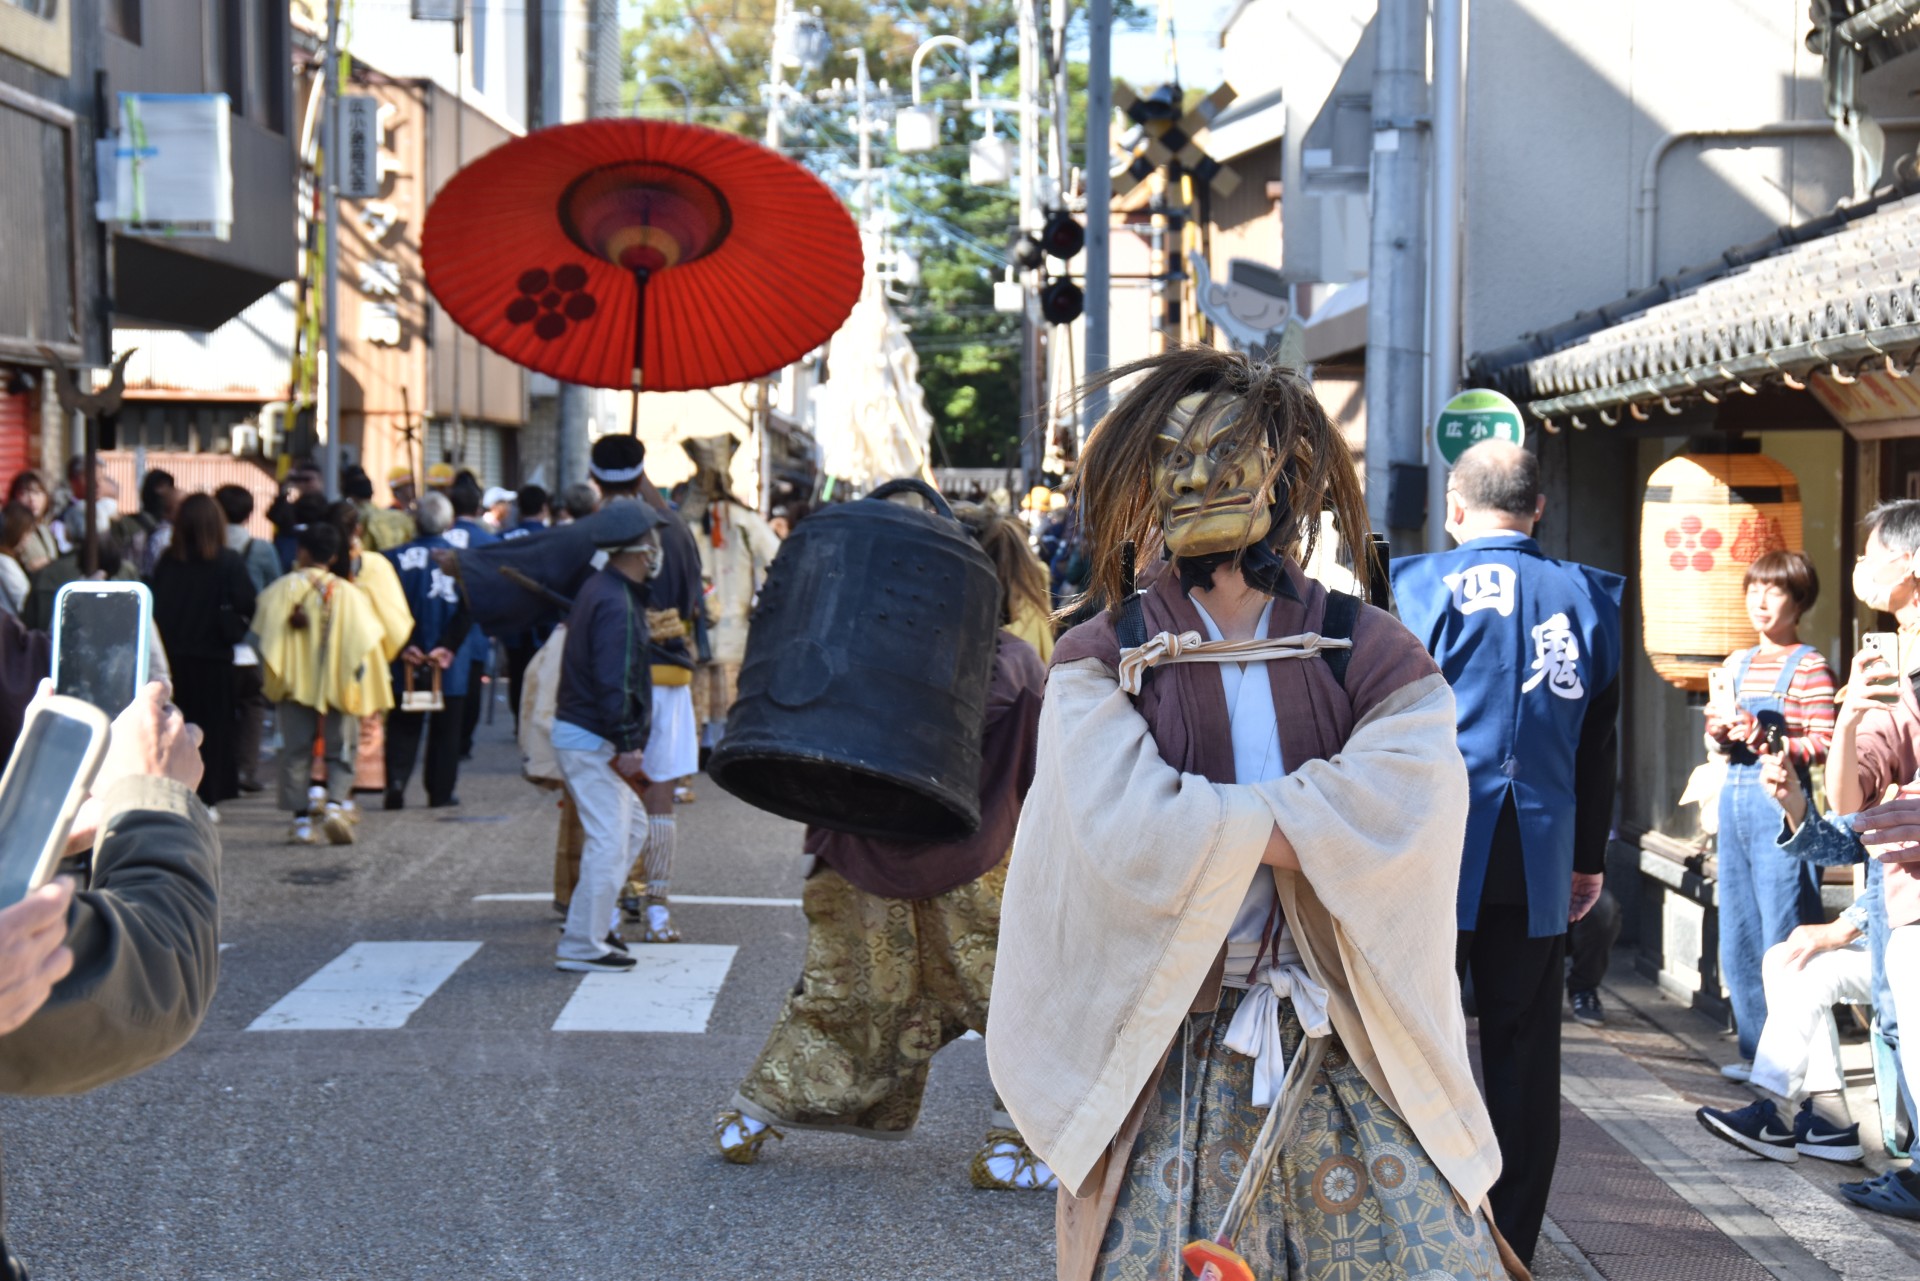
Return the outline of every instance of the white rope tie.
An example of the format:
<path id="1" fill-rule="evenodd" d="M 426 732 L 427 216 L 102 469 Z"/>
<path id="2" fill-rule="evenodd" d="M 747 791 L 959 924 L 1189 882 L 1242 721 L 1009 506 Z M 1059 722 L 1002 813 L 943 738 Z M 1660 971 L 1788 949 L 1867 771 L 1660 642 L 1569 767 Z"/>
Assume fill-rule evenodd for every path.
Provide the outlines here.
<path id="1" fill-rule="evenodd" d="M 1138 646 L 1121 650 L 1119 660 L 1119 682 L 1122 690 L 1130 695 L 1140 693 L 1145 672 L 1156 666 L 1186 662 L 1237 663 L 1311 657 L 1327 649 L 1352 649 L 1352 639 L 1333 639 L 1309 632 L 1286 637 L 1206 641 L 1199 632 L 1162 632 Z"/>

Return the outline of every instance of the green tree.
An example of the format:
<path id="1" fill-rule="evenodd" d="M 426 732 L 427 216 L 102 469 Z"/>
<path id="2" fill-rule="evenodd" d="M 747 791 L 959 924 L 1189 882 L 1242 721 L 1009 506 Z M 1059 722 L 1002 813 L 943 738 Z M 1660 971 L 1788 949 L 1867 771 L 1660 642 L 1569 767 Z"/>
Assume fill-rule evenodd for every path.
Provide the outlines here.
<path id="1" fill-rule="evenodd" d="M 931 152 L 901 156 L 893 146 L 890 130 L 872 138 L 874 165 L 886 167 L 891 180 L 875 189 L 897 246 L 919 261 L 922 281 L 899 306 L 920 356 L 922 383 L 935 424 L 935 463 L 975 467 L 1018 461 L 1019 318 L 993 312 L 992 293 L 1018 213 L 1013 188 L 979 188 L 968 180 L 968 143 L 982 131 L 976 114 L 950 108 L 943 112 L 941 144 Z M 1011 99 L 1017 88 L 1017 4 L 1012 0 L 923 0 L 876 4 L 863 0 L 823 0 L 816 6 L 836 52 L 825 71 L 795 85 L 808 99 L 784 112 L 783 149 L 853 199 L 857 143 L 850 105 L 819 101 L 824 82 L 854 77 L 856 48 L 865 50 L 870 77 L 898 99 L 907 97 L 911 55 L 930 36 L 951 34 L 967 42 L 980 69 L 985 96 Z M 774 0 L 648 0 L 625 37 L 629 51 L 630 99 L 641 113 L 677 120 L 684 105 L 671 86 L 638 84 L 643 76 L 670 75 L 688 87 L 699 122 L 763 138 Z M 962 100 L 969 92 L 964 65 L 951 49 L 930 54 L 922 78 L 923 99 Z M 1137 6 L 1122 2 L 1122 20 L 1143 20 Z M 1015 123 L 1002 116 L 997 128 L 1008 133 Z M 1072 112 L 1077 142 L 1081 112 Z"/>

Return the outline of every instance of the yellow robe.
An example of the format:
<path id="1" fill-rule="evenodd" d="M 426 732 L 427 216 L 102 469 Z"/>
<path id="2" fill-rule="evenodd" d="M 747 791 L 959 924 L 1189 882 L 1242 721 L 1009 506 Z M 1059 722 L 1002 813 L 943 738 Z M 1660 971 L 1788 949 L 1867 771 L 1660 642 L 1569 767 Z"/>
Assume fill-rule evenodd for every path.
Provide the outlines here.
<path id="1" fill-rule="evenodd" d="M 337 711 L 360 717 L 393 707 L 390 674 L 383 653 L 386 632 L 381 618 L 367 592 L 321 569 L 296 570 L 273 583 L 260 596 L 254 621 L 263 668 L 264 692 L 273 701 L 291 701 L 323 711 Z M 304 610 L 308 626 L 296 629 L 290 622 L 296 605 Z"/>

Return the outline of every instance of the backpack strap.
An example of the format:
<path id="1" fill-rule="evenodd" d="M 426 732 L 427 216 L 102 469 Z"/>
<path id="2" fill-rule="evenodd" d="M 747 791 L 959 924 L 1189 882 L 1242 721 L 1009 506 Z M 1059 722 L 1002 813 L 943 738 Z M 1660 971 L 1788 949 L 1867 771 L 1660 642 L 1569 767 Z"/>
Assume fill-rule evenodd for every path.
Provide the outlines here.
<path id="1" fill-rule="evenodd" d="M 1351 640 L 1361 601 L 1356 595 L 1330 591 L 1320 634 L 1326 640 Z M 1343 689 L 1346 673 L 1352 654 L 1350 646 L 1333 649 L 1322 649 L 1320 654 Z"/>

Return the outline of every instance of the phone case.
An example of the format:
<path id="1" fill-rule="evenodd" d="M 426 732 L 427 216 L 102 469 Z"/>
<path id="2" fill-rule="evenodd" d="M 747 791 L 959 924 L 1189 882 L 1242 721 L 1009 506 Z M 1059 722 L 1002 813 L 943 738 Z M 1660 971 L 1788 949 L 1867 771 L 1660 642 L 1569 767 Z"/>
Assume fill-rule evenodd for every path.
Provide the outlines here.
<path id="1" fill-rule="evenodd" d="M 134 582 L 81 580 L 63 585 L 56 593 L 53 608 L 53 626 L 51 636 L 52 669 L 51 674 L 55 688 L 60 684 L 60 658 L 62 647 L 63 604 L 69 595 L 79 594 L 130 593 L 135 596 L 139 606 L 137 629 L 139 638 L 135 650 L 136 677 L 135 684 L 136 691 L 143 688 L 151 679 L 149 638 L 152 633 L 152 598 L 150 590 L 144 583 Z"/>
<path id="2" fill-rule="evenodd" d="M 70 784 L 54 828 L 43 848 L 36 852 L 35 868 L 28 882 L 28 892 L 46 883 L 61 860 L 72 825 L 97 773 L 107 747 L 110 723 L 106 715 L 97 708 L 79 699 L 50 694 L 29 703 L 18 743 L 27 742 L 37 721 L 50 715 L 83 722 L 90 730 L 90 742 L 81 767 Z M 0 798 L 13 786 L 24 756 L 17 749 L 0 775 Z"/>

